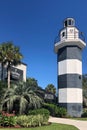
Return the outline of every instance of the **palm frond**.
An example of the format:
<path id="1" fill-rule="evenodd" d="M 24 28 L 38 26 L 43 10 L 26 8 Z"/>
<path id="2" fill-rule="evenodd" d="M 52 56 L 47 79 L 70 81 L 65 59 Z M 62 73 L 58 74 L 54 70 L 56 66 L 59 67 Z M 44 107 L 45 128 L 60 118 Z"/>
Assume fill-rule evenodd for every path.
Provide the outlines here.
<path id="1" fill-rule="evenodd" d="M 19 112 L 20 114 L 24 113 L 25 109 L 26 111 L 26 105 L 27 107 L 28 101 L 23 97 L 21 97 L 20 100 L 20 107 Z"/>

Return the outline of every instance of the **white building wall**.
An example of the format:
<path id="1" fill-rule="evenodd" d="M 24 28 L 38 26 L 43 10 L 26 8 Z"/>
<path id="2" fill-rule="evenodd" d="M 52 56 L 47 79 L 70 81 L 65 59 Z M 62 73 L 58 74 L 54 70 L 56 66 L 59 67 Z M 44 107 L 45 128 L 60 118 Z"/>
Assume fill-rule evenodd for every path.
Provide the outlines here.
<path id="1" fill-rule="evenodd" d="M 12 67 L 19 69 L 23 71 L 23 81 L 27 82 L 26 81 L 26 72 L 27 66 L 23 64 L 19 64 L 21 65 L 14 66 Z"/>

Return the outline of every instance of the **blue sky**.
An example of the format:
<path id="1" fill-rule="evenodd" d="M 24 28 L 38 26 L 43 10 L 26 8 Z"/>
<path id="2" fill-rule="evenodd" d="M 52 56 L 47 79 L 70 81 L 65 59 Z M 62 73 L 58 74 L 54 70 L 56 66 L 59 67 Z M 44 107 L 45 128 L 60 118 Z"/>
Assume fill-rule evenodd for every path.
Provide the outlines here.
<path id="1" fill-rule="evenodd" d="M 7 41 L 13 41 L 15 45 L 20 46 L 21 51 L 24 56 L 23 62 L 27 64 L 27 77 L 34 77 L 38 82 L 39 86 L 43 87 L 44 88 L 50 83 L 54 84 L 56 88 L 57 86 L 57 57 L 55 53 L 54 52 L 54 40 L 56 36 L 57 36 L 59 31 L 63 26 L 63 20 L 67 17 L 73 17 L 76 21 L 76 25 L 79 29 L 80 31 L 84 32 L 85 38 L 87 42 L 87 1 L 85 0 L 34 0 L 0 0 L 0 43 Z M 83 52 L 83 73 L 87 73 L 87 47 L 86 47 Z"/>

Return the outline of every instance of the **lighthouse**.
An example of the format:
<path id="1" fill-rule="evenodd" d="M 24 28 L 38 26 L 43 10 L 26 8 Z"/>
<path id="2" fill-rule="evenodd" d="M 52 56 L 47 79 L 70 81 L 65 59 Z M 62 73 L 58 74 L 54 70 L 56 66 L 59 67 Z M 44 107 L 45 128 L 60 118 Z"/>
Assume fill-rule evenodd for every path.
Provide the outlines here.
<path id="1" fill-rule="evenodd" d="M 81 117 L 82 112 L 83 108 L 83 103 L 82 86 L 82 51 L 86 44 L 83 37 L 81 32 L 76 28 L 75 24 L 75 20 L 72 18 L 66 18 L 63 23 L 63 27 L 59 32 L 59 37 L 58 35 L 59 40 L 56 40 L 55 43 L 54 48 L 56 55 L 57 53 L 57 58 L 58 76 L 58 102 L 59 106 L 64 107 L 67 109 L 67 114 L 73 117 Z"/>

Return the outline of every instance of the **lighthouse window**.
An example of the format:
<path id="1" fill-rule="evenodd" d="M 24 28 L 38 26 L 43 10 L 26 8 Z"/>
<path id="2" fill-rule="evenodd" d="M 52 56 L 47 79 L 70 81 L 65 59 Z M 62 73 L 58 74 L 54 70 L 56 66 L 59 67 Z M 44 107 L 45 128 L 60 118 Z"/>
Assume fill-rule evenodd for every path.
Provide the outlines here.
<path id="1" fill-rule="evenodd" d="M 72 25 L 72 22 L 73 21 L 69 20 L 69 25 Z"/>
<path id="2" fill-rule="evenodd" d="M 63 38 L 65 36 L 65 32 L 63 32 L 62 35 Z"/>
<path id="3" fill-rule="evenodd" d="M 74 21 L 72 21 L 72 25 L 74 25 Z"/>

